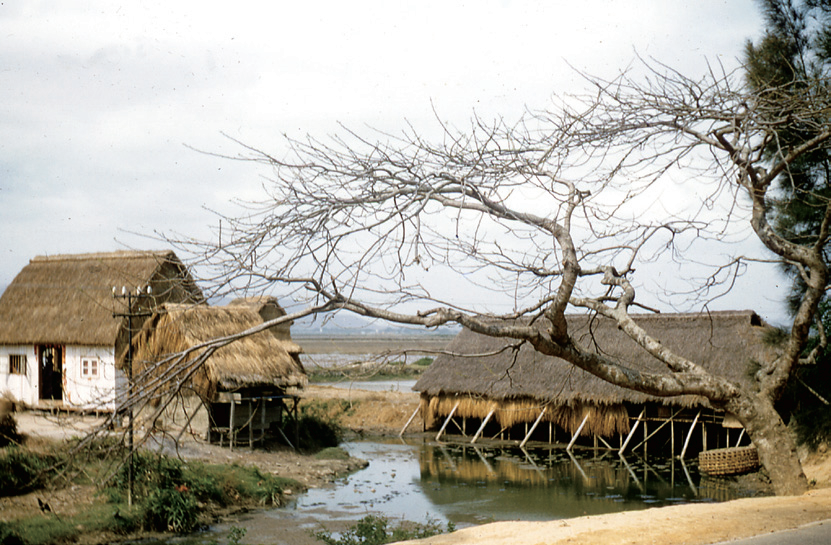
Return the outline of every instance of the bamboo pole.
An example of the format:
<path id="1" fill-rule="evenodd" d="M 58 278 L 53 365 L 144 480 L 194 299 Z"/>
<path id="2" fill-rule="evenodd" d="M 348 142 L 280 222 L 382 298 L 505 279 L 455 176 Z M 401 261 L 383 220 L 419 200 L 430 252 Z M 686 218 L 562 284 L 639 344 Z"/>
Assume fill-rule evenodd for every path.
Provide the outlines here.
<path id="1" fill-rule="evenodd" d="M 438 433 L 436 437 L 436 441 L 439 441 L 441 436 L 444 432 L 447 426 L 451 420 L 461 401 L 457 401 Z"/>
<path id="2" fill-rule="evenodd" d="M 587 413 L 584 418 L 577 430 L 573 436 L 566 449 L 569 453 L 573 445 L 576 441 L 580 434 L 589 417 L 589 413 Z"/>
<path id="3" fill-rule="evenodd" d="M 645 438 L 642 442 L 635 446 L 632 450 L 636 450 L 645 443 L 657 433 L 665 426 L 673 421 L 673 419 L 684 409 L 680 409 L 671 416 L 669 420 L 665 421 L 657 428 Z"/>
<path id="4" fill-rule="evenodd" d="M 493 415 L 496 409 L 492 409 L 486 416 L 477 432 L 471 441 L 471 444 L 475 443 L 484 430 L 485 426 Z"/>
<path id="5" fill-rule="evenodd" d="M 742 439 L 746 429 L 742 428 L 741 432 L 735 446 L 738 447 L 741 442 Z"/>
<path id="6" fill-rule="evenodd" d="M 399 437 L 402 437 L 406 430 L 408 428 L 419 412 L 421 407 L 420 404 L 419 405 L 415 410 L 402 429 L 399 434 Z"/>
<path id="7" fill-rule="evenodd" d="M 630 432 L 621 446 L 619 450 L 619 454 L 622 454 L 638 427 L 645 412 L 645 407 L 641 412 L 636 421 Z"/>
<path id="8" fill-rule="evenodd" d="M 519 446 L 523 448 L 529 439 L 531 435 L 535 430 L 546 412 L 548 406 L 544 407 L 532 426 Z"/>
<path id="9" fill-rule="evenodd" d="M 692 423 L 689 431 L 685 440 L 680 457 L 683 461 L 690 440 L 695 426 L 702 412 L 699 410 L 694 419 Z"/>

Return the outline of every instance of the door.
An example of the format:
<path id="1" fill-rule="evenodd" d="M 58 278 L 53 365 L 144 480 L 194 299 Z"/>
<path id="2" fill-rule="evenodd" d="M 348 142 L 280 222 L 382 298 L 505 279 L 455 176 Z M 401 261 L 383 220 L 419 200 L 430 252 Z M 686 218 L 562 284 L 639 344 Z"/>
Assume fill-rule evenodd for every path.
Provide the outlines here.
<path id="1" fill-rule="evenodd" d="M 44 400 L 54 400 L 61 401 L 63 396 L 62 380 L 63 370 L 63 346 L 43 345 L 38 347 L 39 371 L 39 399 Z"/>

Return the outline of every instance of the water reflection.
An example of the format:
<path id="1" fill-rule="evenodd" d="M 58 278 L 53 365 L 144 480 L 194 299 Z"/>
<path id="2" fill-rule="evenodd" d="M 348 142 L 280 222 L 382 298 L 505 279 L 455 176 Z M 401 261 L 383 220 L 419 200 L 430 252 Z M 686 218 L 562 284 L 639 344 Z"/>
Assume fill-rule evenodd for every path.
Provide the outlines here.
<path id="1" fill-rule="evenodd" d="M 639 509 L 654 506 L 697 501 L 720 501 L 735 498 L 736 493 L 726 488 L 700 487 L 697 471 L 676 460 L 646 460 L 633 456 L 625 459 L 605 451 L 581 451 L 573 454 L 561 449 L 526 450 L 515 448 L 486 448 L 468 445 L 439 444 L 424 442 L 415 444 L 354 442 L 345 444 L 351 455 L 370 460 L 369 466 L 330 489 L 311 490 L 296 502 L 294 509 L 302 511 L 316 511 L 330 519 L 359 518 L 367 513 L 379 513 L 389 517 L 423 521 L 427 518 L 453 522 L 462 526 L 497 520 L 546 520 Z"/>

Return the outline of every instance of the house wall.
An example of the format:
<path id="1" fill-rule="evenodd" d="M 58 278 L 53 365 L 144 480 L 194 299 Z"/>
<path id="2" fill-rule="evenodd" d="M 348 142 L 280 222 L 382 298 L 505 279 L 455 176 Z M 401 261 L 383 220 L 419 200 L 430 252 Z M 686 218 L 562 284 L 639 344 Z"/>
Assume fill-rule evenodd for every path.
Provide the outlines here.
<path id="1" fill-rule="evenodd" d="M 0 346 L 0 396 L 7 396 L 17 402 L 32 406 L 37 403 L 38 369 L 37 359 L 34 346 L 28 345 L 11 345 L 9 346 Z M 10 359 L 10 355 L 26 355 L 26 374 L 10 374 Z"/>
<path id="2" fill-rule="evenodd" d="M 86 410 L 114 410 L 117 392 L 126 392 L 126 378 L 122 372 L 116 369 L 114 359 L 114 351 L 112 347 L 81 346 L 65 346 L 63 352 L 62 381 L 63 407 Z M 39 364 L 35 345 L 0 345 L 0 396 L 5 395 L 27 406 L 34 407 L 39 406 Z M 11 359 L 12 355 L 26 355 L 26 375 L 11 373 Z"/>
<path id="3" fill-rule="evenodd" d="M 99 410 L 115 410 L 116 393 L 125 391 L 126 379 L 121 371 L 116 369 L 114 361 L 114 349 L 110 347 L 76 346 L 67 346 L 65 352 L 63 379 L 64 405 L 76 408 Z"/>

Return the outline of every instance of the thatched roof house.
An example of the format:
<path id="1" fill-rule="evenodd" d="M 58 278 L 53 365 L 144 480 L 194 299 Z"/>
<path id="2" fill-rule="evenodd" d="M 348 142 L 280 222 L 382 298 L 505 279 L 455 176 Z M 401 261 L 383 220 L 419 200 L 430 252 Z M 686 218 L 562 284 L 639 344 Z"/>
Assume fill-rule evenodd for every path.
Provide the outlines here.
<path id="1" fill-rule="evenodd" d="M 303 387 L 308 381 L 298 355 L 302 350 L 290 339 L 280 340 L 268 329 L 233 341 L 215 351 L 206 361 L 203 367 L 204 372 L 194 377 L 194 387 L 201 396 L 210 401 L 221 391 L 234 391 L 243 388 L 273 388 L 283 390 L 293 387 Z M 206 342 L 231 336 L 262 324 L 264 320 L 252 305 L 240 304 L 218 307 L 199 305 L 166 304 L 159 308 L 145 323 L 142 331 L 136 338 L 133 358 L 137 366 L 153 364 L 166 356 L 199 346 Z M 197 356 L 197 351 L 191 359 Z"/>
<path id="2" fill-rule="evenodd" d="M 283 426 L 283 410 L 296 417 L 297 397 L 286 390 L 305 387 L 307 376 L 299 358 L 302 349 L 291 340 L 288 324 L 276 326 L 235 340 L 218 348 L 200 365 L 197 358 L 205 352 L 202 346 L 211 341 L 231 337 L 262 324 L 268 319 L 286 314 L 273 298 L 258 298 L 237 301 L 226 307 L 167 304 L 159 308 L 145 323 L 134 343 L 133 360 L 139 376 L 144 380 L 153 380 L 166 375 L 168 385 L 178 388 L 180 380 L 187 378 L 184 384 L 201 398 L 207 410 L 209 440 L 229 438 L 231 444 L 235 443 L 240 430 L 248 429 L 250 443 L 264 439 L 271 428 Z M 196 348 L 184 362 L 168 357 Z"/>
<path id="3" fill-rule="evenodd" d="M 660 407 L 687 408 L 709 407 L 708 400 L 695 396 L 660 398 L 614 386 L 560 359 L 541 355 L 525 344 L 518 352 L 503 349 L 511 341 L 476 334 L 464 329 L 445 349 L 454 355 L 439 355 L 413 388 L 422 395 L 422 414 L 428 427 L 448 415 L 455 405 L 457 416 L 481 419 L 493 409 L 495 418 L 504 427 L 535 420 L 544 406 L 548 408 L 542 420 L 552 423 L 573 434 L 588 413 L 584 434 L 606 436 L 629 433 L 631 408 L 649 404 Z M 752 311 L 700 314 L 659 314 L 636 316 L 639 325 L 669 348 L 701 365 L 710 372 L 737 382 L 747 383 L 756 364 L 773 356 L 773 348 L 763 342 L 762 336 L 769 327 Z M 643 350 L 607 318 L 580 316 L 568 316 L 570 333 L 578 343 L 637 370 L 669 373 L 665 366 Z"/>
<path id="4" fill-rule="evenodd" d="M 145 296 L 138 298 L 133 311 L 169 301 L 198 303 L 204 298 L 186 268 L 173 252 L 120 251 L 120 252 L 35 257 L 19 273 L 0 298 L 0 388 L 27 405 L 55 404 L 77 408 L 112 409 L 116 384 L 123 379 L 114 367 L 116 351 L 126 347 L 126 320 L 113 314 L 127 312 L 124 302 L 113 297 L 113 288 L 131 290 L 142 289 Z M 140 317 L 133 325 L 140 325 Z"/>

